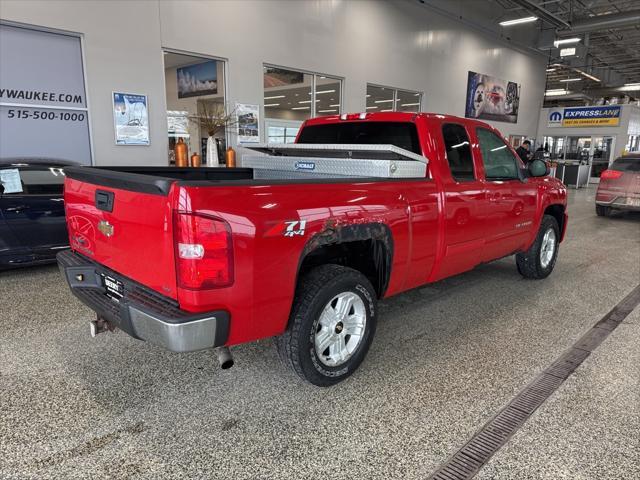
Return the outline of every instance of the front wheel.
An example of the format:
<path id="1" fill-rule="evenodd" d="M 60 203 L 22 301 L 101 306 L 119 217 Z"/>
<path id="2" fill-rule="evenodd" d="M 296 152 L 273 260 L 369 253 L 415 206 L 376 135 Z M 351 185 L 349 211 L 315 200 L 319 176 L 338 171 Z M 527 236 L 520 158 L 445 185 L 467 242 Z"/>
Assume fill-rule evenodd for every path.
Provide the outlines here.
<path id="1" fill-rule="evenodd" d="M 544 215 L 536 238 L 532 246 L 525 252 L 516 255 L 516 262 L 519 273 L 525 278 L 536 279 L 546 278 L 552 271 L 555 265 L 558 253 L 559 241 L 559 227 L 556 219 L 552 216 L 548 215 Z"/>
<path id="2" fill-rule="evenodd" d="M 365 357 L 373 338 L 376 327 L 376 294 L 369 280 L 357 270 L 337 265 L 324 265 L 314 269 L 303 277 L 297 291 L 287 331 L 277 339 L 277 348 L 283 362 L 288 365 L 303 379 L 317 386 L 331 386 L 343 380 L 356 370 Z"/>

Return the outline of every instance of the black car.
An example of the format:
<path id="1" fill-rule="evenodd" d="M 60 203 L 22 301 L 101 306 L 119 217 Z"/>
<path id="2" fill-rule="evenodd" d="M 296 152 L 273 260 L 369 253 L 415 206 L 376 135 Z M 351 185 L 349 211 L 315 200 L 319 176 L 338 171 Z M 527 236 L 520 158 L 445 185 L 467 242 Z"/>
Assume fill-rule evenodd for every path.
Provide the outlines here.
<path id="1" fill-rule="evenodd" d="M 19 159 L 21 160 L 0 160 L 0 270 L 20 266 L 53 262 L 57 252 L 68 247 L 68 236 L 66 227 L 63 195 L 64 167 L 74 165 L 69 162 L 51 162 Z"/>

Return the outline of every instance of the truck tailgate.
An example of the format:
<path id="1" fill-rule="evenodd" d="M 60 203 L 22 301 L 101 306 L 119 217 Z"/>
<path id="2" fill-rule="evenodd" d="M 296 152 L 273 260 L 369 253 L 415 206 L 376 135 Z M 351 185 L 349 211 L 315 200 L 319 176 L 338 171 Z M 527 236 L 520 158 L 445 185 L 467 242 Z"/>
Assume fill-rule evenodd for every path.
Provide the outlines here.
<path id="1" fill-rule="evenodd" d="M 170 298 L 177 299 L 172 220 L 172 195 L 169 181 L 163 188 L 154 188 L 150 180 L 138 186 L 131 179 L 136 175 L 128 174 L 128 182 L 122 184 L 123 188 L 113 179 L 114 173 L 84 168 L 82 173 L 69 169 L 65 182 L 65 204 L 71 248 L 101 264 Z"/>

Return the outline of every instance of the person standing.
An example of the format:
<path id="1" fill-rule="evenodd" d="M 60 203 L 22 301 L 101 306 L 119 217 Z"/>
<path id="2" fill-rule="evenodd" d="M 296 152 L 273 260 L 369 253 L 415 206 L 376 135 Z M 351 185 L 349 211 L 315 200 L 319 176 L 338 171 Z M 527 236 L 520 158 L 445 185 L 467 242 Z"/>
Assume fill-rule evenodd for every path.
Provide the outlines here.
<path id="1" fill-rule="evenodd" d="M 525 164 L 526 165 L 531 161 L 533 156 L 531 150 L 531 143 L 529 140 L 525 140 L 516 150 L 516 152 Z"/>

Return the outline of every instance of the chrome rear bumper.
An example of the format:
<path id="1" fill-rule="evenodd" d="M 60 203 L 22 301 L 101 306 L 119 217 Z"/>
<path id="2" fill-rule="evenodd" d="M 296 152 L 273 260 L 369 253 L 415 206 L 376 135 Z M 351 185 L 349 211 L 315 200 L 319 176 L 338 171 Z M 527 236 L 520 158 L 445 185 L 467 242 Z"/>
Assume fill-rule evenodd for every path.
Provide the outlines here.
<path id="1" fill-rule="evenodd" d="M 225 311 L 217 311 L 195 314 L 179 309 L 176 302 L 77 253 L 70 251 L 58 253 L 57 259 L 59 266 L 69 285 L 73 294 L 85 304 L 95 311 L 99 318 L 104 319 L 135 338 L 149 342 L 175 352 L 189 352 L 222 346 L 227 342 L 229 327 L 229 314 Z M 103 274 L 122 282 L 124 289 L 124 295 L 118 299 L 108 295 L 103 280 Z"/>

